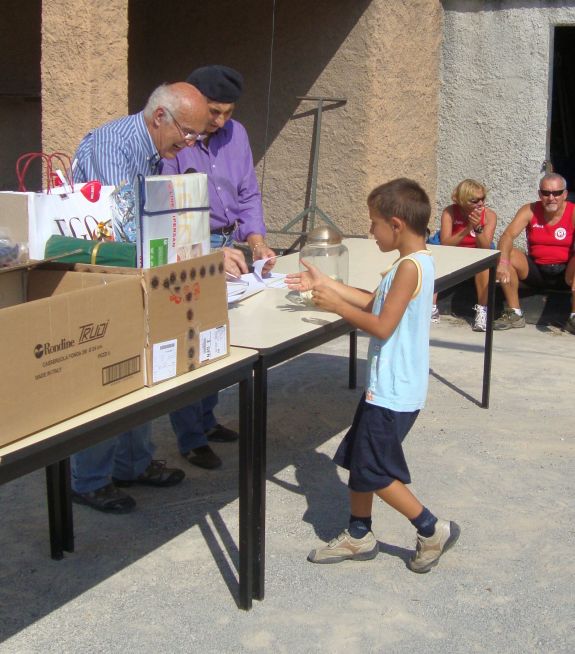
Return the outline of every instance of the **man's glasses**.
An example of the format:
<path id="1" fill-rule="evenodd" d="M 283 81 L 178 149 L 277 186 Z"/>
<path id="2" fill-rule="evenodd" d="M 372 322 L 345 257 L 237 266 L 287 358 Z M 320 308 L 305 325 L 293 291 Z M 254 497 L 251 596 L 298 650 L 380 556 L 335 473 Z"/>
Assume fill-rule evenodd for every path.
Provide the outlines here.
<path id="1" fill-rule="evenodd" d="M 478 204 L 485 201 L 485 196 L 477 198 L 471 198 L 469 199 L 469 203 L 474 204 Z"/>
<path id="2" fill-rule="evenodd" d="M 176 119 L 170 110 L 164 107 L 164 109 L 170 116 L 173 122 L 176 126 L 180 133 L 184 141 L 194 142 L 204 140 L 206 136 L 205 134 L 199 134 L 194 130 L 187 128 L 182 127 Z"/>
<path id="3" fill-rule="evenodd" d="M 564 193 L 566 189 L 558 190 L 544 190 L 540 189 L 539 192 L 542 196 L 547 197 L 551 196 L 555 197 L 559 197 L 560 196 Z"/>

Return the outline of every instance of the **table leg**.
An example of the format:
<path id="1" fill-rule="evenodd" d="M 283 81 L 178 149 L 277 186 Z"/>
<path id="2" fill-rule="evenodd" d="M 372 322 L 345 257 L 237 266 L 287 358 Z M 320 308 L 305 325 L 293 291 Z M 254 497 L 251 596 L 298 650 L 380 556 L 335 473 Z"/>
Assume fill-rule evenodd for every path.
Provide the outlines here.
<path id="1" fill-rule="evenodd" d="M 487 314 L 484 353 L 484 364 L 483 377 L 482 400 L 481 405 L 484 409 L 489 407 L 490 386 L 493 336 L 493 325 L 495 305 L 495 294 L 496 266 L 489 267 L 488 296 Z"/>
<path id="2" fill-rule="evenodd" d="M 349 335 L 350 339 L 349 369 L 349 389 L 356 389 L 357 385 L 357 330 L 352 330 Z"/>
<path id="3" fill-rule="evenodd" d="M 253 498 L 254 476 L 253 417 L 253 378 L 248 379 L 240 381 L 239 388 L 239 430 L 240 434 L 239 449 L 239 529 L 240 533 L 239 560 L 239 607 L 247 611 L 252 608 L 254 557 L 254 513 Z"/>
<path id="4" fill-rule="evenodd" d="M 261 356 L 254 367 L 254 445 L 253 452 L 254 464 L 253 505 L 254 509 L 253 534 L 254 570 L 253 597 L 262 601 L 264 597 L 265 575 L 265 534 L 266 446 L 267 396 L 267 368 Z"/>
<path id="5" fill-rule="evenodd" d="M 51 557 L 56 560 L 63 559 L 63 551 L 74 552 L 73 520 L 70 481 L 70 464 L 68 458 L 46 467 L 47 494 L 49 523 Z"/>

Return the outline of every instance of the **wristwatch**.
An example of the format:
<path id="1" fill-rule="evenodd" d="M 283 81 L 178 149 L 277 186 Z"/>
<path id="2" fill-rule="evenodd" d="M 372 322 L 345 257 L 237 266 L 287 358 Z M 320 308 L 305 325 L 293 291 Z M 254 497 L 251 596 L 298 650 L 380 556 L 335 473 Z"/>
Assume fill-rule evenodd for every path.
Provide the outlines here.
<path id="1" fill-rule="evenodd" d="M 480 234 L 483 232 L 484 226 L 480 225 L 477 227 L 475 227 L 473 231 L 476 233 L 474 234 Z"/>

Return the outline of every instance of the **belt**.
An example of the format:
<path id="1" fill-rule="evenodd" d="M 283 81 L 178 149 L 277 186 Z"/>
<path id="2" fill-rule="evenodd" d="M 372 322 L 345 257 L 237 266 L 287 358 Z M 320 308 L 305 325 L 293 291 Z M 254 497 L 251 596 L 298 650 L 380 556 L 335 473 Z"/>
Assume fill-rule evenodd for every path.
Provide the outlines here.
<path id="1" fill-rule="evenodd" d="M 210 230 L 212 234 L 220 234 L 226 236 L 230 235 L 233 231 L 234 232 L 237 226 L 237 222 L 235 222 L 231 225 L 228 225 L 228 226 L 216 229 Z"/>

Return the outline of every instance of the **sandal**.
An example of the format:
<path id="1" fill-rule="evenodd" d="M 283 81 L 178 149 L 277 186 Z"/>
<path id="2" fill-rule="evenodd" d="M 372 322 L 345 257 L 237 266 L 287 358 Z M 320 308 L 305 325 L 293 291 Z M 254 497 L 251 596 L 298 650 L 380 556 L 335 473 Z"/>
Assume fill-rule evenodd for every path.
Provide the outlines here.
<path id="1" fill-rule="evenodd" d="M 82 504 L 103 512 L 121 514 L 129 513 L 134 510 L 136 503 L 132 497 L 121 491 L 112 483 L 101 488 L 87 493 L 78 493 L 72 490 L 72 501 L 77 504 Z"/>

